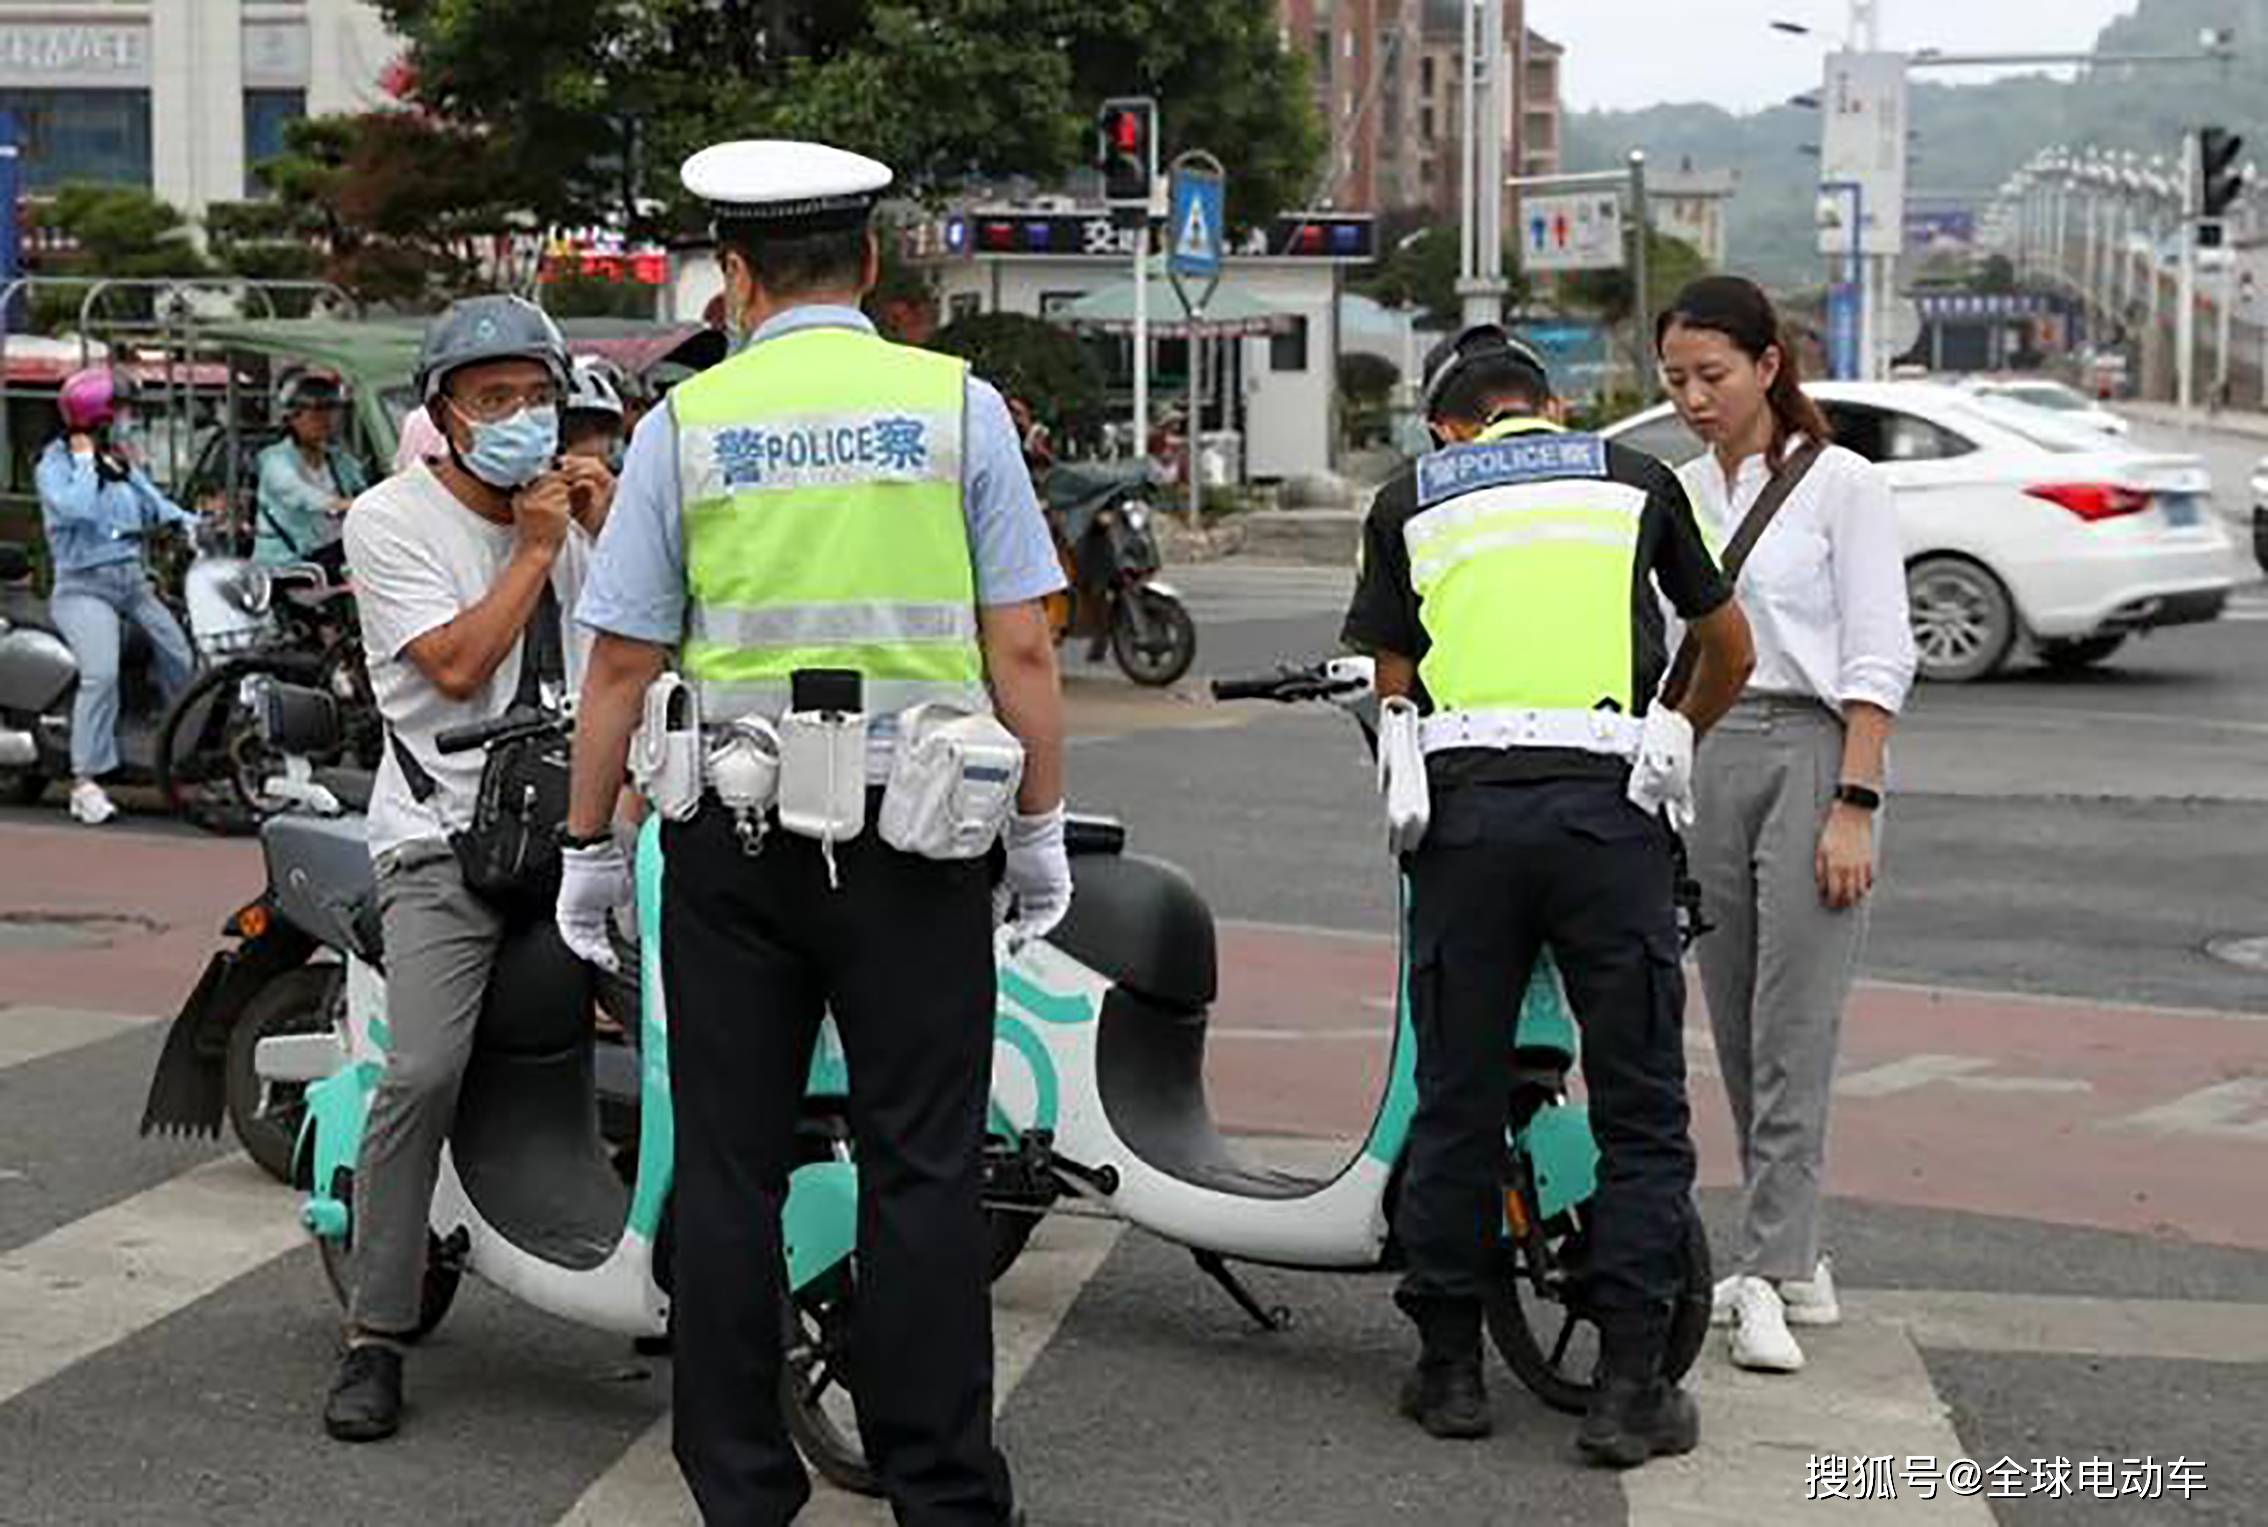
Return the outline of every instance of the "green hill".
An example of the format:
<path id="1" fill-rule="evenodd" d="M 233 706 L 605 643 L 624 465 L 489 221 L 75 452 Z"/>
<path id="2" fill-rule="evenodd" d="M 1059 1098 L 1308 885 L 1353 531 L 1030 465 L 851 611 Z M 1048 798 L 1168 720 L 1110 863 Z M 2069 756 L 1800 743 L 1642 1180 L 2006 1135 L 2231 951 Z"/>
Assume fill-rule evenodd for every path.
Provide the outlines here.
<path id="1" fill-rule="evenodd" d="M 2207 28 L 2234 28 L 2239 56 L 2228 63 L 2146 67 L 2103 66 L 2066 82 L 2040 74 L 1969 85 L 1933 84 L 1927 71 L 1916 71 L 1910 100 L 1917 140 L 1911 176 L 1916 191 L 1988 193 L 2041 147 L 2058 142 L 2176 155 L 2186 127 L 2216 121 L 2245 134 L 2251 154 L 2268 164 L 2268 0 L 2142 0 L 2134 13 L 2111 23 L 2097 37 L 2097 52 L 2193 52 Z M 1654 163 L 1674 165 L 1688 156 L 1697 167 L 1738 169 L 1742 183 L 1729 214 L 1730 263 L 1775 285 L 1808 285 L 1822 274 L 1813 231 L 1816 163 L 1801 148 L 1819 140 L 1817 111 L 1783 105 L 1739 117 L 1708 105 L 1682 104 L 1625 112 L 1569 113 L 1566 125 L 1568 170 L 1618 167 L 1630 149 L 1643 146 Z"/>

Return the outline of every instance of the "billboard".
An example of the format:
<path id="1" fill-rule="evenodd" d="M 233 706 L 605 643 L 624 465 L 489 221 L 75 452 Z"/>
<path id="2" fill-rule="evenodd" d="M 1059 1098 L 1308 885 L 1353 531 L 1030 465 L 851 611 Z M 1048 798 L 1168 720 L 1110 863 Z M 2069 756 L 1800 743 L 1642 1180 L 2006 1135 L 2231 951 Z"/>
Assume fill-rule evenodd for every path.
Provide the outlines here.
<path id="1" fill-rule="evenodd" d="M 1901 254 L 1904 242 L 1907 128 L 1906 56 L 1898 53 L 1840 52 L 1828 55 L 1822 96 L 1821 183 L 1848 184 L 1859 188 L 1859 253 L 1890 256 Z M 1850 254 L 1849 229 L 1839 220 L 1820 228 L 1820 253 L 1831 256 Z"/>

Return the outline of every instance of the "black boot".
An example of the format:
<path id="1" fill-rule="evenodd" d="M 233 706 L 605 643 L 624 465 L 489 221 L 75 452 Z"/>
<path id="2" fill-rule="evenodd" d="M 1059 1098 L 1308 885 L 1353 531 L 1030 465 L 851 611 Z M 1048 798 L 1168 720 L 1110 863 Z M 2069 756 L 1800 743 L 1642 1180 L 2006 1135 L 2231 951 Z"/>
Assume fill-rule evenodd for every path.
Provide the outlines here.
<path id="1" fill-rule="evenodd" d="M 1631 1469 L 1654 1457 L 1689 1453 L 1699 1442 L 1699 1412 L 1693 1399 L 1660 1373 L 1668 1320 L 1651 1314 L 1638 1318 L 1611 1318 L 1601 1327 L 1601 1382 L 1578 1434 L 1578 1450 L 1589 1462 L 1608 1467 Z"/>
<path id="2" fill-rule="evenodd" d="M 1402 1387 L 1400 1411 L 1431 1435 L 1443 1439 L 1477 1439 L 1491 1435 L 1493 1424 L 1482 1370 L 1479 1306 L 1468 1302 L 1401 1300 L 1402 1306 L 1420 1327 L 1421 1357 Z"/>
<path id="3" fill-rule="evenodd" d="M 343 1356 L 327 1402 L 324 1419 L 327 1432 L 333 1439 L 349 1442 L 381 1441 L 398 1431 L 402 1400 L 402 1352 L 392 1344 L 360 1342 L 349 1346 Z"/>

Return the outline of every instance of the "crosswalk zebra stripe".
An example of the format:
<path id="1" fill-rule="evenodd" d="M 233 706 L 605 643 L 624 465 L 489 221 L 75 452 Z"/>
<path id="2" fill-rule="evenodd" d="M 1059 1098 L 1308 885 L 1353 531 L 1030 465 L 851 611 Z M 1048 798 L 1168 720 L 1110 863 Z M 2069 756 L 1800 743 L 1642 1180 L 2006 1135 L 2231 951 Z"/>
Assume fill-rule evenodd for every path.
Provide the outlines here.
<path id="1" fill-rule="evenodd" d="M 232 1155 L 183 1173 L 154 1188 L 78 1220 L 0 1256 L 0 1404 L 306 1243 L 287 1196 L 243 1155 Z"/>
<path id="2" fill-rule="evenodd" d="M 0 1005 L 0 1071 L 114 1037 L 159 1021 L 148 1016 L 32 1005 Z"/>
<path id="3" fill-rule="evenodd" d="M 1101 1267 L 1122 1230 L 1116 1222 L 1059 1216 L 1044 1221 L 1024 1255 L 994 1289 L 996 1372 L 994 1403 L 997 1414 L 1056 1332 L 1081 1290 Z M 698 1517 L 670 1452 L 671 1420 L 665 1414 L 559 1519 L 558 1527 L 697 1527 Z M 815 1480 L 813 1498 L 798 1520 L 810 1527 L 887 1527 L 892 1519 L 884 1503 L 846 1494 Z"/>

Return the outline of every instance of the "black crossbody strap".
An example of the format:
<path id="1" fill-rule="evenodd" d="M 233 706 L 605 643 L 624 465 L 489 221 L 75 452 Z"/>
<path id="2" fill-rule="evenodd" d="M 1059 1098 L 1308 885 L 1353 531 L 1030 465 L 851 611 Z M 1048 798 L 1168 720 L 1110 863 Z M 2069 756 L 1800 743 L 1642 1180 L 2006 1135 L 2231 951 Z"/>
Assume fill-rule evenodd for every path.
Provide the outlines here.
<path id="1" fill-rule="evenodd" d="M 541 707 L 541 690 L 544 682 L 565 683 L 564 642 L 560 605 L 549 579 L 543 585 L 535 611 L 523 633 L 520 675 L 512 703 L 514 709 Z M 438 792 L 438 783 L 418 761 L 396 731 L 389 727 L 386 732 L 398 765 L 414 799 L 423 805 Z"/>
<path id="2" fill-rule="evenodd" d="M 1721 569 L 1728 586 L 1736 585 L 1742 568 L 1765 531 L 1826 449 L 1826 442 L 1809 439 L 1787 457 L 1742 520 L 1721 558 Z M 1661 690 L 1661 704 L 1674 705 L 1682 701 L 1698 662 L 1699 648 L 1691 631 L 1686 632 Z"/>

